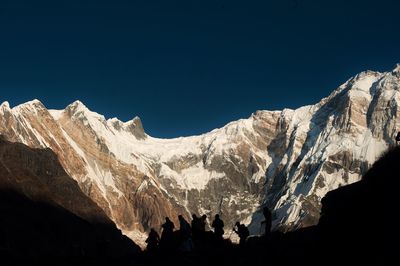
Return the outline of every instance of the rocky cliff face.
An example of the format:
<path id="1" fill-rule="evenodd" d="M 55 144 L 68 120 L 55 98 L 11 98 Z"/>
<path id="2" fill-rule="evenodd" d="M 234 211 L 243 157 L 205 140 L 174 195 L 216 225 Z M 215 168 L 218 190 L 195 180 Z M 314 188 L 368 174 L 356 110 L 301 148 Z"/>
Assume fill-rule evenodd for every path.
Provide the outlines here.
<path id="1" fill-rule="evenodd" d="M 236 219 L 250 223 L 254 234 L 259 232 L 258 226 L 261 219 L 260 207 L 266 205 L 274 210 L 274 226 L 289 229 L 315 224 L 319 217 L 321 198 L 330 190 L 357 181 L 382 152 L 394 143 L 394 137 L 398 129 L 397 121 L 400 96 L 400 65 L 392 71 L 384 73 L 368 71 L 359 74 L 349 80 L 317 104 L 293 110 L 273 111 L 257 111 L 249 118 L 233 122 L 221 128 L 199 136 L 171 139 L 157 139 L 145 134 L 139 117 L 124 123 L 115 118 L 106 120 L 103 116 L 89 110 L 78 100 L 62 110 L 48 110 L 37 100 L 11 108 L 6 101 L 0 107 L 0 132 L 10 140 L 23 143 L 33 147 L 48 147 L 58 155 L 63 166 L 79 185 L 127 235 L 135 239 L 151 227 L 159 228 L 164 216 L 176 217 L 179 213 L 188 217 L 191 213 L 212 215 L 220 212 L 229 229 Z"/>
<path id="2" fill-rule="evenodd" d="M 0 189 L 14 191 L 23 195 L 34 201 L 39 201 L 49 203 L 63 208 L 89 222 L 107 224 L 112 225 L 113 223 L 100 207 L 96 203 L 82 192 L 77 182 L 68 176 L 60 164 L 55 154 L 49 149 L 36 149 L 30 148 L 20 143 L 12 143 L 0 138 Z"/>
<path id="3" fill-rule="evenodd" d="M 0 222 L 0 248 L 2 256 L 2 263 L 13 261 L 10 265 L 40 263 L 46 264 L 63 258 L 67 260 L 74 258 L 93 260 L 102 264 L 104 259 L 118 258 L 139 252 L 139 247 L 126 237 L 122 233 L 100 207 L 90 198 L 82 192 L 77 182 L 66 173 L 57 158 L 54 152 L 49 149 L 40 149 L 30 148 L 23 144 L 10 142 L 0 138 L 0 208 L 2 215 Z M 107 248 L 102 249 L 106 244 Z"/>

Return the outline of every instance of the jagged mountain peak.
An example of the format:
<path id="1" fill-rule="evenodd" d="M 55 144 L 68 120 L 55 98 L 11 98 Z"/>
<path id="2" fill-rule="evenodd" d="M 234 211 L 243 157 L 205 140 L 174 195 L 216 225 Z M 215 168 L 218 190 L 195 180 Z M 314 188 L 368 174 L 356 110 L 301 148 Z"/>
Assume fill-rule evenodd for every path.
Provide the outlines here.
<path id="1" fill-rule="evenodd" d="M 124 123 L 116 117 L 114 117 L 107 120 L 108 125 L 109 124 L 117 130 L 120 131 L 123 127 Z"/>
<path id="2" fill-rule="evenodd" d="M 397 63 L 395 67 L 392 71 L 392 72 L 396 72 L 396 73 L 400 72 L 400 63 Z"/>
<path id="3" fill-rule="evenodd" d="M 33 100 L 20 104 L 12 108 L 15 110 L 28 109 L 32 108 L 37 109 L 45 109 L 45 107 L 41 101 L 37 99 L 33 99 Z"/>
<path id="4" fill-rule="evenodd" d="M 106 129 L 110 126 L 118 131 L 123 130 L 128 131 L 134 135 L 139 139 L 143 139 L 146 137 L 141 120 L 137 115 L 131 120 L 124 122 L 115 117 L 110 119 L 106 120 L 104 116 L 98 113 L 92 111 L 84 104 L 81 101 L 77 100 L 72 103 L 66 107 L 64 111 L 71 117 L 77 118 L 85 123 L 95 127 L 101 127 L 98 122 L 103 125 Z M 56 116 L 59 111 L 53 109 L 52 113 Z"/>
<path id="5" fill-rule="evenodd" d="M 127 126 L 134 124 L 141 123 L 141 121 L 140 117 L 136 116 L 134 118 L 125 122 L 122 121 L 116 117 L 115 117 L 108 119 L 107 118 L 107 122 L 120 127 Z"/>
<path id="6" fill-rule="evenodd" d="M 140 117 L 136 116 L 134 118 L 124 123 L 125 124 L 127 125 L 136 123 L 140 122 L 141 124 L 141 120 Z"/>
<path id="7" fill-rule="evenodd" d="M 359 91 L 363 91 L 370 94 L 373 97 L 377 91 L 377 86 L 372 86 L 374 83 L 383 82 L 383 83 L 388 82 L 392 82 L 393 77 L 400 77 L 400 64 L 396 64 L 396 67 L 392 71 L 382 72 L 368 70 L 361 72 L 350 78 L 346 82 L 341 85 L 335 90 L 327 97 L 321 100 L 321 102 L 325 102 L 325 101 L 329 100 L 345 90 L 347 92 L 358 90 Z M 381 89 L 388 89 L 384 85 L 379 87 Z"/>
<path id="8" fill-rule="evenodd" d="M 10 109 L 10 105 L 8 101 L 3 101 L 5 102 L 1 103 L 0 108 L 3 109 Z"/>
<path id="9" fill-rule="evenodd" d="M 91 111 L 79 100 L 77 100 L 67 106 L 64 110 L 68 112 L 71 116 L 83 115 L 85 116 L 90 115 L 94 115 L 101 116 L 101 115 Z"/>
<path id="10" fill-rule="evenodd" d="M 32 114 L 37 116 L 38 115 L 43 112 L 47 113 L 47 110 L 43 103 L 37 99 L 32 100 L 15 106 L 10 109 L 8 103 L 4 103 L 3 110 L 7 110 L 8 112 L 12 111 L 15 115 L 19 116 L 23 115 L 21 116 L 28 115 L 26 116 L 32 115 Z"/>
<path id="11" fill-rule="evenodd" d="M 8 101 L 3 101 L 5 102 L 1 103 L 0 108 L 0 113 L 4 114 L 5 113 L 9 113 L 10 111 L 10 105 Z"/>
<path id="12" fill-rule="evenodd" d="M 138 116 L 135 116 L 134 118 L 126 122 L 122 122 L 122 121 L 115 117 L 107 120 L 107 124 L 119 132 L 124 131 L 128 132 L 136 137 L 136 139 L 144 139 L 148 136 L 147 135 L 144 130 L 141 120 Z"/>
<path id="13" fill-rule="evenodd" d="M 376 76 L 374 77 L 382 75 L 382 73 L 377 71 L 369 70 L 365 70 L 367 71 L 363 71 L 356 75 L 355 75 L 354 79 L 359 80 L 357 79 L 361 79 L 367 77 Z"/>
<path id="14" fill-rule="evenodd" d="M 75 100 L 75 101 L 68 105 L 67 108 L 78 108 L 80 110 L 88 110 L 88 108 L 79 100 Z"/>
<path id="15" fill-rule="evenodd" d="M 392 71 L 392 74 L 399 78 L 400 78 L 400 63 L 397 63 L 395 67 Z"/>
<path id="16" fill-rule="evenodd" d="M 134 135 L 137 139 L 145 139 L 147 136 L 144 130 L 141 119 L 137 116 L 131 120 L 124 123 L 124 128 Z"/>

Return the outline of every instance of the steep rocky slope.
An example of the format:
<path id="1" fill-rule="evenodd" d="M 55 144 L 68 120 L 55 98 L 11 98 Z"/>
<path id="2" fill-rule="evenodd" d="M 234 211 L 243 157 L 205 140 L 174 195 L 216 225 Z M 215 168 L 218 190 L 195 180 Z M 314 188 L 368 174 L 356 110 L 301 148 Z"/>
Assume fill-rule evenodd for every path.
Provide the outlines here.
<path id="1" fill-rule="evenodd" d="M 35 263 L 40 264 L 50 262 L 54 264 L 62 258 L 69 260 L 76 259 L 80 261 L 84 260 L 102 263 L 108 258 L 121 258 L 139 253 L 139 247 L 123 234 L 96 203 L 82 192 L 77 182 L 67 175 L 58 161 L 56 155 L 49 149 L 36 149 L 30 148 L 20 143 L 12 143 L 0 138 L 0 248 L 1 260 L 4 265 L 29 264 Z"/>

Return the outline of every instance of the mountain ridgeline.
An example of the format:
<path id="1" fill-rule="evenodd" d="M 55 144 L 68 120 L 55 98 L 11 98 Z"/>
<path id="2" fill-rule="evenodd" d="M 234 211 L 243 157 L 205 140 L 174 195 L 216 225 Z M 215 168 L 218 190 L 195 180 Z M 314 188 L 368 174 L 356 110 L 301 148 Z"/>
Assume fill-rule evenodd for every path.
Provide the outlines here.
<path id="1" fill-rule="evenodd" d="M 229 228 L 238 220 L 250 225 L 251 233 L 260 233 L 261 207 L 266 206 L 273 210 L 273 226 L 287 231 L 316 224 L 320 218 L 321 200 L 328 192 L 342 186 L 358 181 L 382 153 L 395 144 L 394 138 L 398 130 L 400 91 L 400 65 L 391 71 L 383 73 L 369 71 L 363 72 L 350 79 L 317 104 L 302 107 L 295 110 L 287 109 L 280 111 L 257 111 L 249 118 L 232 122 L 223 127 L 202 135 L 169 139 L 157 139 L 146 134 L 138 116 L 127 122 L 122 122 L 116 118 L 109 119 L 88 109 L 82 102 L 76 101 L 62 110 L 48 110 L 38 99 L 11 108 L 7 101 L 0 105 L 0 134 L 9 142 L 20 142 L 32 148 L 49 148 L 57 157 L 67 176 L 72 178 L 69 183 L 78 186 L 83 193 L 100 207 L 103 211 L 93 212 L 86 208 L 66 205 L 66 209 L 77 208 L 76 215 L 97 215 L 112 220 L 126 235 L 140 243 L 147 231 L 152 227 L 158 229 L 167 215 L 175 220 L 180 213 L 187 218 L 193 213 L 210 216 L 219 212 Z M 64 204 L 59 186 L 49 186 L 49 190 L 58 204 Z M 38 169 L 44 175 L 48 174 L 46 168 Z M 23 191 L 30 193 L 28 187 Z"/>

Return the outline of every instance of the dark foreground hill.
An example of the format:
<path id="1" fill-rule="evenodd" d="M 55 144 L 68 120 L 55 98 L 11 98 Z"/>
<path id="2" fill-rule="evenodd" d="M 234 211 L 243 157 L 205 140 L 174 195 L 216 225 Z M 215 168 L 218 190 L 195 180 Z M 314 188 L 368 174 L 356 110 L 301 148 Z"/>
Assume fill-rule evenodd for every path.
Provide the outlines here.
<path id="1" fill-rule="evenodd" d="M 131 262 L 138 250 L 132 241 L 121 234 L 116 228 L 106 224 L 96 224 L 88 222 L 64 209 L 44 202 L 36 202 L 14 191 L 1 190 L 0 195 L 0 208 L 1 214 L 0 227 L 0 249 L 1 265 L 119 265 Z"/>
<path id="2" fill-rule="evenodd" d="M 12 143 L 0 138 L 0 265 L 30 265 L 34 264 L 69 265 L 83 264 L 106 265 L 131 260 L 133 255 L 141 250 L 118 230 L 115 225 L 95 203 L 81 191 L 78 185 L 64 170 L 59 163 L 54 153 L 48 149 L 33 149 L 19 143 Z"/>
<path id="3" fill-rule="evenodd" d="M 329 192 L 322 201 L 321 217 L 318 226 L 320 232 L 322 254 L 328 256 L 331 250 L 337 250 L 335 256 L 331 255 L 331 261 L 341 262 L 347 257 L 356 265 L 393 265 L 398 263 L 399 258 L 399 245 L 397 244 L 400 239 L 398 215 L 399 207 L 400 161 L 400 147 L 396 147 L 387 153 L 379 160 L 373 166 L 363 177 L 361 181 Z"/>
<path id="4" fill-rule="evenodd" d="M 249 257 L 252 261 L 256 260 L 264 265 L 390 265 L 397 265 L 399 260 L 399 245 L 397 244 L 400 239 L 397 213 L 399 209 L 399 198 L 398 193 L 400 177 L 400 147 L 396 147 L 381 157 L 367 172 L 360 181 L 329 192 L 323 199 L 321 215 L 318 225 L 285 234 L 275 233 L 268 243 L 259 243 L 254 250 L 250 251 Z"/>

